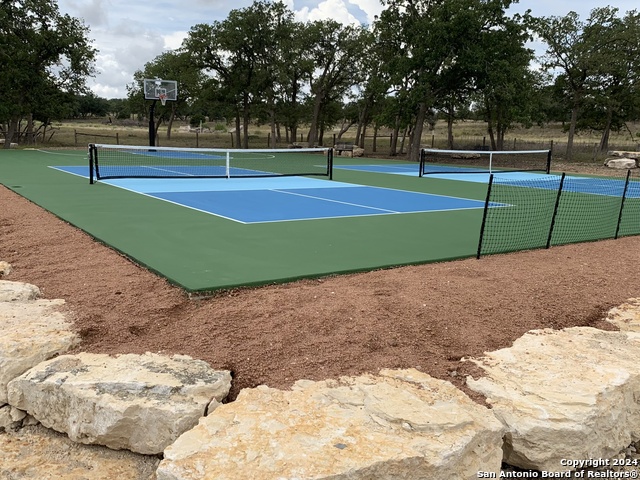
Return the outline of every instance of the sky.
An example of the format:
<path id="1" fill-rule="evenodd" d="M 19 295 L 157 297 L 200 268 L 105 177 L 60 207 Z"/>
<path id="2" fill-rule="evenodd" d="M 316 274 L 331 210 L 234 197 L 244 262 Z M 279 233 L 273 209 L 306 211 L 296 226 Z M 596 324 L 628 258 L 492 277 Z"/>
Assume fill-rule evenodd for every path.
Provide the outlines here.
<path id="1" fill-rule="evenodd" d="M 241 9 L 249 6 L 253 0 L 237 0 L 233 2 L 224 0 L 157 1 L 139 0 L 58 0 L 60 11 L 82 20 L 90 29 L 89 37 L 98 51 L 96 65 L 97 75 L 88 82 L 90 88 L 97 96 L 105 98 L 125 98 L 127 94 L 126 86 L 132 82 L 134 71 L 143 69 L 146 64 L 162 53 L 179 47 L 193 25 L 224 20 L 232 9 Z M 357 23 L 370 24 L 383 8 L 378 0 L 283 0 L 300 21 L 332 18 L 343 23 Z M 571 11 L 578 13 L 581 19 L 586 19 L 592 9 L 609 5 L 616 7 L 623 13 L 637 8 L 637 0 L 614 0 L 610 3 L 594 0 L 521 0 L 508 11 L 520 14 L 529 8 L 534 16 L 562 16 Z"/>

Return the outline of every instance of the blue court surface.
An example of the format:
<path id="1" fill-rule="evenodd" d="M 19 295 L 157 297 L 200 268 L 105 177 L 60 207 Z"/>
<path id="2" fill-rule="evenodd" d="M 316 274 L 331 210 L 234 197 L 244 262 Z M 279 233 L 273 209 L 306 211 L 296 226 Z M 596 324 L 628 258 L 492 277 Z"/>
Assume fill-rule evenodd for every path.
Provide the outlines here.
<path id="1" fill-rule="evenodd" d="M 162 179 L 136 178 L 101 180 L 98 184 L 106 184 L 242 223 L 257 223 L 399 214 L 475 209 L 484 209 L 484 201 L 384 188 L 359 185 L 306 177 L 271 177 L 267 178 L 196 178 Z M 60 166 L 52 168 L 88 178 L 88 168 L 83 166 Z"/>
<path id="2" fill-rule="evenodd" d="M 622 196 L 625 186 L 625 179 L 587 177 L 567 175 L 563 187 L 564 192 L 582 193 L 596 195 L 618 197 Z M 528 188 L 548 189 L 557 190 L 561 178 L 559 175 L 531 172 L 505 172 L 495 171 L 493 175 L 495 180 L 503 184 Z M 411 165 L 344 165 L 333 168 L 349 170 L 378 173 L 394 174 L 418 176 L 418 167 Z M 481 172 L 483 173 L 433 173 L 423 176 L 425 180 L 431 179 L 438 180 L 449 180 L 488 184 L 491 173 Z M 626 194 L 627 198 L 640 198 L 640 186 L 634 180 L 631 184 Z M 466 172 L 470 172 L 474 169 L 468 168 Z"/>

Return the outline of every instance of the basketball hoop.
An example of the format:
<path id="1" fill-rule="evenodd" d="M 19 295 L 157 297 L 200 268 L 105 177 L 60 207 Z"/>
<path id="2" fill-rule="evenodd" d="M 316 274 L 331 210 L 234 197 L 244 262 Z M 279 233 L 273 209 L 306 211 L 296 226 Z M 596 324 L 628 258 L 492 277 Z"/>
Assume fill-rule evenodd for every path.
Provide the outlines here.
<path id="1" fill-rule="evenodd" d="M 161 102 L 162 105 L 165 106 L 167 98 L 167 94 L 165 93 L 161 94 L 158 97 Z"/>

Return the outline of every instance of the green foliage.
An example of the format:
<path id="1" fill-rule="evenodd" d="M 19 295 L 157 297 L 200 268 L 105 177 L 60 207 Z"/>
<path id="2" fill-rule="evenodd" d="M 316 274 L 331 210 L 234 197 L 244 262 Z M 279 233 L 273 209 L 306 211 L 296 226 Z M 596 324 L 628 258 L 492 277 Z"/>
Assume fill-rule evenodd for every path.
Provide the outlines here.
<path id="1" fill-rule="evenodd" d="M 197 115 L 194 115 L 190 118 L 189 123 L 191 127 L 199 127 L 201 123 L 202 123 L 206 122 L 206 118 L 205 116 L 200 114 L 195 114 Z"/>
<path id="2" fill-rule="evenodd" d="M 68 95 L 86 92 L 85 79 L 94 73 L 93 64 L 96 52 L 87 37 L 88 29 L 80 20 L 60 13 L 56 2 L 49 0 L 13 0 L 2 2 L 0 14 L 0 83 L 3 87 L 3 93 L 0 97 L 0 122 L 6 122 L 6 134 L 11 140 L 21 119 L 27 117 L 44 120 L 57 119 L 68 113 L 72 100 Z"/>
<path id="3" fill-rule="evenodd" d="M 292 141 L 301 139 L 297 131 L 301 125 L 310 130 L 308 142 L 319 143 L 325 130 L 341 125 L 341 132 L 357 124 L 357 137 L 369 125 L 390 128 L 395 142 L 404 136 L 409 139 L 411 156 L 417 155 L 424 127 L 439 118 L 447 120 L 449 129 L 460 119 L 476 118 L 485 120 L 494 148 L 501 148 L 506 133 L 512 128 L 557 121 L 568 126 L 570 143 L 576 130 L 602 131 L 601 148 L 606 148 L 609 132 L 625 131 L 627 123 L 640 117 L 640 14 L 634 10 L 622 15 L 613 7 L 596 8 L 584 22 L 574 11 L 562 17 L 534 18 L 529 14 L 508 16 L 506 12 L 513 0 L 383 0 L 384 9 L 370 29 L 359 25 L 344 25 L 333 20 L 298 22 L 293 11 L 283 3 L 257 0 L 245 8 L 232 10 L 225 20 L 193 26 L 181 49 L 161 54 L 137 71 L 128 87 L 128 98 L 108 101 L 86 93 L 85 79 L 92 74 L 96 52 L 87 38 L 90 30 L 78 20 L 59 13 L 55 0 L 7 0 L 0 10 L 0 84 L 4 86 L 0 102 L 0 124 L 10 137 L 23 117 L 46 122 L 56 118 L 110 115 L 122 119 L 148 116 L 151 103 L 143 98 L 142 80 L 157 77 L 178 81 L 178 101 L 155 105 L 156 125 L 183 117 L 197 127 L 204 118 L 226 119 L 216 123 L 215 130 L 225 131 L 227 122 L 236 127 L 236 146 L 248 146 L 250 122 L 270 126 L 272 145 L 282 126 Z M 528 42 L 535 33 L 548 46 L 536 69 Z M 391 153 L 399 151 L 394 142 Z"/>
<path id="4" fill-rule="evenodd" d="M 410 127 L 412 139 L 410 153 L 412 159 L 417 160 L 423 126 L 433 108 L 440 108 L 450 116 L 458 105 L 465 103 L 465 98 L 475 91 L 486 90 L 491 85 L 496 86 L 510 74 L 503 71 L 510 66 L 507 59 L 503 64 L 497 64 L 496 57 L 507 58 L 499 49 L 509 41 L 515 41 L 523 49 L 524 34 L 518 37 L 515 23 L 506 17 L 505 10 L 510 4 L 511 0 L 491 0 L 480 2 L 473 0 L 387 0 L 385 9 L 374 26 L 380 57 L 388 60 L 382 66 L 392 91 L 399 100 L 396 104 L 388 103 L 396 111 L 385 115 L 386 121 L 393 120 L 396 131 L 403 127 Z"/>
<path id="5" fill-rule="evenodd" d="M 74 113 L 73 111 L 73 117 L 79 117 L 83 118 L 90 117 L 105 117 L 110 111 L 110 104 L 108 100 L 98 97 L 94 94 L 91 93 L 86 95 L 79 95 L 75 97 L 75 102 L 76 108 Z"/>
<path id="6" fill-rule="evenodd" d="M 571 109 L 567 158 L 571 160 L 573 137 L 576 130 L 595 128 L 602 131 L 601 149 L 607 150 L 609 131 L 621 128 L 625 122 L 638 118 L 639 93 L 638 89 L 640 60 L 640 16 L 635 10 L 629 12 L 623 17 L 618 16 L 618 10 L 612 7 L 595 8 L 586 21 L 581 21 L 574 11 L 563 17 L 552 17 L 536 19 L 533 23 L 536 31 L 547 44 L 547 49 L 541 63 L 545 69 L 558 72 L 555 79 L 556 91 L 561 92 L 563 99 Z"/>

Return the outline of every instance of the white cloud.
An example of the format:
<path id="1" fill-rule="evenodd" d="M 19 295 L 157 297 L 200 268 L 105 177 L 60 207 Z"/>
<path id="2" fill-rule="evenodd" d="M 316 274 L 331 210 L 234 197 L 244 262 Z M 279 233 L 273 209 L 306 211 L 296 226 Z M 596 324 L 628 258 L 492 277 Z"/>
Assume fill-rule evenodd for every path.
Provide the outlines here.
<path id="1" fill-rule="evenodd" d="M 315 8 L 304 7 L 296 12 L 296 19 L 300 21 L 312 21 L 332 19 L 344 24 L 358 24 L 359 22 L 356 17 L 351 14 L 343 0 L 325 0 L 317 4 Z"/>
<path id="2" fill-rule="evenodd" d="M 74 12 L 74 16 L 84 21 L 85 23 L 94 27 L 108 24 L 108 7 L 104 0 L 92 0 L 88 2 L 84 1 L 62 0 L 60 3 L 61 8 L 64 7 L 63 10 L 70 10 Z"/>
<path id="3" fill-rule="evenodd" d="M 374 21 L 375 17 L 380 15 L 384 8 L 380 1 L 381 0 L 350 0 L 350 3 L 355 5 L 359 7 L 367 16 L 367 24 L 371 25 Z"/>
<path id="4" fill-rule="evenodd" d="M 183 40 L 187 37 L 188 33 L 187 31 L 177 31 L 171 33 L 167 35 L 163 35 L 164 43 L 164 49 L 174 50 L 180 48 L 182 45 Z"/>

